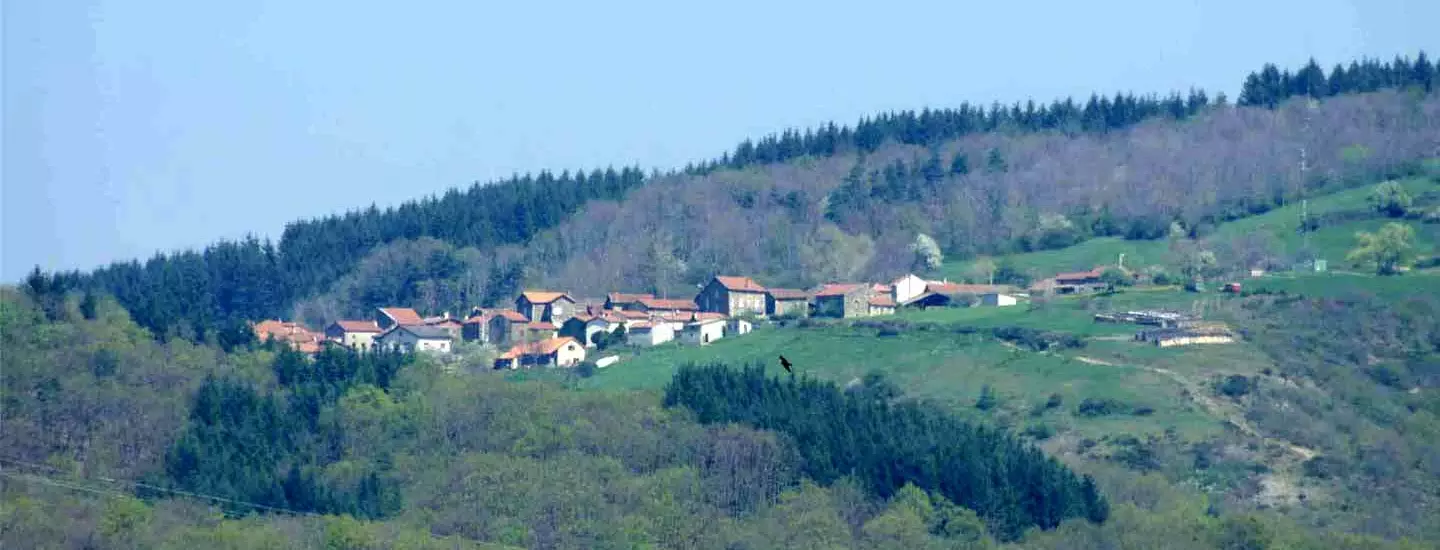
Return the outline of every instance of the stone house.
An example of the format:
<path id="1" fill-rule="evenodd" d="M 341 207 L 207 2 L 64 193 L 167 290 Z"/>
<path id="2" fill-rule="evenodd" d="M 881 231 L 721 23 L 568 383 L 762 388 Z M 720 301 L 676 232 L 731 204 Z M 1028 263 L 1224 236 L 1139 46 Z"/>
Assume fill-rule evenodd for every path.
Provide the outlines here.
<path id="1" fill-rule="evenodd" d="M 727 316 L 739 316 L 747 314 L 762 316 L 766 315 L 766 297 L 765 288 L 749 277 L 729 276 L 721 276 L 717 275 L 700 291 L 695 299 L 700 311 L 725 314 Z"/>
<path id="2" fill-rule="evenodd" d="M 562 323 L 576 313 L 576 301 L 564 292 L 546 291 L 524 291 L 516 300 L 515 310 L 523 315 L 530 321 L 540 321 L 558 324 Z"/>
<path id="3" fill-rule="evenodd" d="M 794 316 L 802 317 L 808 315 L 811 297 L 809 293 L 803 290 L 793 289 L 767 289 L 766 296 L 766 314 L 771 317 Z"/>
<path id="4" fill-rule="evenodd" d="M 870 314 L 870 299 L 875 295 L 871 284 L 829 284 L 825 285 L 815 293 L 815 308 L 814 315 L 818 317 L 834 317 L 845 318 L 866 316 Z"/>

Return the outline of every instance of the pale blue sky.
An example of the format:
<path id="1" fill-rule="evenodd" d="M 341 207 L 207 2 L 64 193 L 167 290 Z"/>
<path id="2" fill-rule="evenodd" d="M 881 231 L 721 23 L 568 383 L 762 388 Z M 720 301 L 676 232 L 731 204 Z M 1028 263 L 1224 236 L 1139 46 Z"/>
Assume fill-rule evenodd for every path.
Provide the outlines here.
<path id="1" fill-rule="evenodd" d="M 885 110 L 1088 95 L 1093 91 L 1165 92 L 1194 86 L 1235 96 L 1243 75 L 1268 61 L 1296 67 L 1312 55 L 1325 66 L 1363 56 L 1440 54 L 1440 2 L 1427 0 L 922 2 L 918 1 L 540 2 L 250 0 L 239 2 L 116 0 L 29 0 L 3 4 L 3 222 L 0 226 L 0 280 L 15 281 L 32 267 L 81 268 L 251 233 L 278 238 L 284 223 L 375 203 L 385 205 L 516 172 L 629 164 L 664 168 L 717 156 L 744 138 L 833 120 L 844 123 Z"/>

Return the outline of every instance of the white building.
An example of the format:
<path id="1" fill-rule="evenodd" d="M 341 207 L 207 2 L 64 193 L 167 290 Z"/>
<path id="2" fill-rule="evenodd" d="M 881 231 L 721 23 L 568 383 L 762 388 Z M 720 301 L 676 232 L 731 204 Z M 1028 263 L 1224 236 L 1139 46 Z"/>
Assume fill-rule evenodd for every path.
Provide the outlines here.
<path id="1" fill-rule="evenodd" d="M 739 318 L 731 318 L 726 321 L 725 336 L 736 336 L 748 334 L 753 330 L 753 324 L 745 319 Z"/>
<path id="2" fill-rule="evenodd" d="M 685 345 L 708 345 L 724 336 L 725 321 L 718 319 L 695 321 L 686 325 L 681 333 L 680 338 Z"/>
<path id="3" fill-rule="evenodd" d="M 376 347 L 382 349 L 397 349 L 409 352 L 451 353 L 452 334 L 448 330 L 438 327 L 419 325 L 397 325 L 376 338 Z"/>
<path id="4" fill-rule="evenodd" d="M 1017 305 L 1018 301 L 1017 297 L 1008 294 L 998 293 L 987 293 L 980 296 L 982 305 L 995 307 L 1012 306 Z"/>
<path id="5" fill-rule="evenodd" d="M 660 323 L 641 322 L 633 325 L 627 331 L 627 343 L 636 346 L 654 346 L 674 340 L 675 334 L 673 326 L 669 323 L 660 322 Z"/>
<path id="6" fill-rule="evenodd" d="M 927 291 L 928 282 L 913 274 L 907 274 L 891 282 L 893 300 L 897 304 L 905 303 Z"/>

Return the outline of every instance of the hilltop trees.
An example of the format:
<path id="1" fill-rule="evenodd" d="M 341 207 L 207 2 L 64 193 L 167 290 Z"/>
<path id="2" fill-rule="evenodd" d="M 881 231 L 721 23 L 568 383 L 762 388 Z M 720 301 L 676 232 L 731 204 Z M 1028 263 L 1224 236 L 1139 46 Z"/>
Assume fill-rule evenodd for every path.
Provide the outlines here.
<path id="1" fill-rule="evenodd" d="M 55 274 L 41 293 L 59 296 L 86 291 L 110 294 L 155 335 L 213 342 L 220 327 L 251 319 L 287 317 L 298 303 L 329 291 L 382 245 L 432 238 L 482 256 L 477 269 L 437 269 L 450 277 L 421 277 L 413 296 L 397 296 L 402 305 L 448 308 L 462 296 L 466 306 L 491 301 L 525 282 L 524 263 L 544 263 L 554 284 L 586 277 L 585 291 L 603 291 L 640 277 L 618 263 L 638 264 L 640 244 L 628 225 L 670 230 L 687 271 L 745 270 L 799 282 L 820 279 L 829 250 L 801 250 L 837 241 L 851 246 L 843 255 L 862 263 L 840 271 L 875 272 L 902 267 L 907 260 L 884 246 L 868 251 L 865 244 L 888 243 L 924 232 L 952 257 L 1064 244 L 1093 236 L 1161 237 L 1168 221 L 1179 218 L 1191 226 L 1265 211 L 1289 199 L 1302 184 L 1311 190 L 1375 175 L 1392 176 L 1429 149 L 1437 118 L 1434 100 L 1394 93 L 1326 100 L 1306 129 L 1284 101 L 1292 96 L 1325 97 L 1398 89 L 1433 90 L 1435 67 L 1424 55 L 1385 63 L 1366 60 L 1325 73 L 1312 63 L 1293 73 L 1268 66 L 1248 78 L 1239 104 L 1274 110 L 1211 108 L 1221 103 L 1198 90 L 1165 96 L 1093 95 L 1087 99 L 907 111 L 868 117 L 851 127 L 832 124 L 743 142 L 719 159 L 658 177 L 633 168 L 524 175 L 383 209 L 376 206 L 288 225 L 277 245 L 252 238 L 105 267 L 89 274 Z M 1293 182 L 1294 158 L 1270 144 L 1302 140 L 1315 154 L 1314 181 Z M 604 269 L 585 269 L 565 264 L 598 248 L 621 249 Z M 1071 220 L 1074 232 L 1031 234 L 1038 211 Z M 665 195 L 634 209 L 635 196 L 653 188 Z M 348 305 L 312 306 L 323 317 L 340 313 Z M 522 246 L 531 254 L 500 260 L 503 250 Z M 1341 150 L 1369 150 L 1365 157 L 1340 160 Z M 606 227 L 605 247 L 594 246 L 596 227 Z M 743 200 L 732 209 L 721 197 L 733 191 Z M 839 227 L 845 238 L 827 231 L 821 218 Z M 1161 124 L 1179 118 L 1196 122 L 1182 126 Z M 374 307 L 378 292 L 356 307 Z M 806 164 L 780 164 L 808 156 Z"/>

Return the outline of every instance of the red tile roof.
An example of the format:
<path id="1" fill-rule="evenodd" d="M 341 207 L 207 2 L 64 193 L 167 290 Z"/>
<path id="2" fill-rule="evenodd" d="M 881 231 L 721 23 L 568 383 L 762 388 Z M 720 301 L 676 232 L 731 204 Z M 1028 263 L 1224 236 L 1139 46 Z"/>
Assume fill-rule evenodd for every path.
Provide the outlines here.
<path id="1" fill-rule="evenodd" d="M 495 316 L 503 318 L 511 322 L 527 322 L 530 320 L 519 312 L 512 310 L 502 310 L 495 313 Z"/>
<path id="2" fill-rule="evenodd" d="M 693 300 L 679 299 L 669 299 L 649 298 L 638 301 L 648 309 L 656 310 L 695 311 L 699 309 Z"/>
<path id="3" fill-rule="evenodd" d="M 498 358 L 503 359 L 514 359 L 523 355 L 540 356 L 548 355 L 554 353 L 559 350 L 568 343 L 574 343 L 578 345 L 578 341 L 571 337 L 558 337 L 525 344 L 520 344 L 513 347 Z"/>
<path id="4" fill-rule="evenodd" d="M 1011 291 L 1011 287 L 1003 285 L 968 284 L 940 282 L 931 282 L 927 284 L 926 291 L 938 294 L 982 294 L 1000 292 L 1007 292 Z"/>
<path id="5" fill-rule="evenodd" d="M 530 303 L 539 305 L 551 303 L 562 298 L 574 302 L 574 299 L 569 297 L 566 293 L 554 291 L 544 291 L 532 290 L 522 292 L 522 296 L 527 299 Z"/>
<path id="6" fill-rule="evenodd" d="M 864 284 L 847 284 L 831 283 L 825 285 L 815 293 L 815 298 L 826 297 L 843 296 L 865 288 L 870 285 Z"/>
<path id="7" fill-rule="evenodd" d="M 1057 282 L 1061 282 L 1069 280 L 1081 280 L 1089 278 L 1099 278 L 1103 273 L 1104 267 L 1097 267 L 1088 271 L 1064 273 L 1057 274 L 1053 277 Z"/>
<path id="8" fill-rule="evenodd" d="M 765 288 L 749 277 L 733 276 L 717 276 L 714 278 L 727 290 L 739 292 L 764 292 Z"/>
<path id="9" fill-rule="evenodd" d="M 543 321 L 535 321 L 527 324 L 526 328 L 532 330 L 556 330 L 558 327 L 552 323 Z"/>
<path id="10" fill-rule="evenodd" d="M 489 311 L 481 310 L 478 314 L 473 315 L 465 320 L 463 324 L 482 323 L 487 323 L 496 316 L 496 311 Z"/>
<path id="11" fill-rule="evenodd" d="M 887 295 L 878 295 L 880 296 L 875 296 L 869 299 L 869 305 L 880 307 L 893 307 L 896 305 L 893 299 Z"/>
<path id="12" fill-rule="evenodd" d="M 411 308 L 379 308 L 379 310 L 390 318 L 397 324 L 402 325 L 423 324 L 423 320 L 415 310 Z"/>
<path id="13" fill-rule="evenodd" d="M 810 294 L 804 290 L 792 289 L 773 289 L 767 289 L 767 293 L 772 296 L 775 300 L 802 300 L 809 299 Z"/>
<path id="14" fill-rule="evenodd" d="M 338 320 L 333 323 L 339 326 L 344 332 L 351 333 L 378 333 L 383 331 L 375 321 L 363 320 Z"/>

